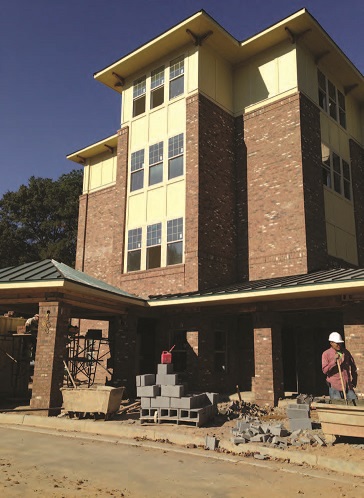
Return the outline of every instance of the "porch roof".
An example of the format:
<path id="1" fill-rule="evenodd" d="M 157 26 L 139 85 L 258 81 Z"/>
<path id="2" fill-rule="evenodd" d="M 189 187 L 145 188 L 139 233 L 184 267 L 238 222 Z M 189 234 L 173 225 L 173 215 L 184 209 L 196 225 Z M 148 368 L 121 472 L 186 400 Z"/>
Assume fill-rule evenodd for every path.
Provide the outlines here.
<path id="1" fill-rule="evenodd" d="M 352 269 L 346 269 L 340 268 L 314 272 L 313 273 L 242 282 L 231 285 L 217 287 L 202 291 L 187 293 L 149 296 L 148 305 L 153 306 L 190 305 L 200 306 L 204 305 L 231 304 L 242 302 L 277 301 L 291 299 L 299 299 L 315 297 L 340 296 L 345 301 L 364 300 L 364 268 Z"/>
<path id="2" fill-rule="evenodd" d="M 147 301 L 138 296 L 126 292 L 121 289 L 54 260 L 48 259 L 0 269 L 0 309 L 7 310 L 11 309 L 26 314 L 35 312 L 40 301 L 54 301 L 61 300 L 70 304 L 76 317 L 85 317 L 92 318 L 92 314 L 99 318 L 125 313 L 126 309 L 132 306 L 147 306 Z"/>

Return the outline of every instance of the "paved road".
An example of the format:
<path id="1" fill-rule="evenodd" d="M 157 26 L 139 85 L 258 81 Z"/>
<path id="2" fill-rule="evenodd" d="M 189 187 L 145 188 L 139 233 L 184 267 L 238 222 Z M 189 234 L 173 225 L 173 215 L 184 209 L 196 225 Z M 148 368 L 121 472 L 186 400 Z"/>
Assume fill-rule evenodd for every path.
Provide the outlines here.
<path id="1" fill-rule="evenodd" d="M 263 462 L 248 458 L 231 457 L 197 449 L 192 451 L 165 444 L 151 443 L 143 441 L 128 442 L 112 438 L 73 435 L 54 431 L 44 431 L 2 426 L 0 430 L 0 496 L 25 498 L 38 496 L 51 497 L 118 497 L 179 498 L 220 497 L 229 498 L 292 497 L 296 495 L 357 498 L 364 495 L 364 479 L 337 476 L 333 474 L 275 462 Z"/>

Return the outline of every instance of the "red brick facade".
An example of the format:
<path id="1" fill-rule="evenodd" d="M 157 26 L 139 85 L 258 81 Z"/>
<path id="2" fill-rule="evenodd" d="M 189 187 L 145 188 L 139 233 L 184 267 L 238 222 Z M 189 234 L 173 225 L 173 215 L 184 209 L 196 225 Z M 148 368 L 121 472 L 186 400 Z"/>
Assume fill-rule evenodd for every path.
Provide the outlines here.
<path id="1" fill-rule="evenodd" d="M 298 93 L 261 107 L 245 115 L 234 118 L 204 96 L 196 94 L 186 99 L 186 143 L 185 160 L 186 198 L 184 264 L 126 274 L 123 269 L 128 171 L 128 127 L 119 130 L 116 185 L 81 197 L 80 204 L 77 268 L 130 292 L 142 296 L 191 292 L 244 281 L 300 274 L 328 268 L 337 263 L 327 253 L 324 204 L 321 167 L 320 111 L 307 97 Z M 143 357 L 142 341 L 148 338 L 151 358 L 157 363 L 161 351 L 172 346 L 171 339 L 178 331 L 186 335 L 186 369 L 184 379 L 191 389 L 234 391 L 237 383 L 242 391 L 254 389 L 258 403 L 275 403 L 284 392 L 283 340 L 290 337 L 281 333 L 284 323 L 286 332 L 291 326 L 289 321 L 284 322 L 284 314 L 239 314 L 238 310 L 227 315 L 215 310 L 204 312 L 197 308 L 180 312 L 168 310 L 152 311 L 146 315 L 151 322 L 141 322 L 147 318 L 130 315 L 112 322 L 109 329 L 111 343 L 113 378 L 115 385 L 126 385 L 129 395 L 135 394 L 134 377 L 148 364 Z M 363 151 L 356 143 L 351 142 L 354 200 L 359 209 L 356 215 L 359 257 L 362 265 L 364 258 L 363 172 Z M 316 349 L 311 351 L 307 341 L 300 346 L 312 360 L 312 376 L 306 376 L 306 387 L 321 385 L 320 359 Z M 227 337 L 226 371 L 216 369 L 216 330 L 223 330 Z M 355 349 L 360 348 L 363 334 L 360 323 L 351 324 L 347 320 L 344 333 Z M 327 327 L 317 328 L 317 336 L 326 348 Z M 295 327 L 301 322 L 311 323 L 308 314 L 298 318 Z M 334 326 L 338 319 L 329 322 Z"/>

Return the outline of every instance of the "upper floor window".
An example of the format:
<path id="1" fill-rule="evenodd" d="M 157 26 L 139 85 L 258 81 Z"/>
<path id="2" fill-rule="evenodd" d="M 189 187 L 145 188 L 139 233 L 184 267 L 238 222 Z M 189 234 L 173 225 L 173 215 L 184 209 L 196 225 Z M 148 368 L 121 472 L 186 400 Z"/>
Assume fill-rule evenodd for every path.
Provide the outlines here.
<path id="1" fill-rule="evenodd" d="M 171 99 L 180 95 L 184 93 L 184 58 L 185 57 L 181 56 L 171 61 L 170 66 L 170 72 L 169 93 L 169 98 Z"/>
<path id="2" fill-rule="evenodd" d="M 346 128 L 346 114 L 345 97 L 342 92 L 339 91 L 331 81 L 327 79 L 325 75 L 318 69 L 318 90 L 319 106 L 341 125 L 344 128 Z"/>
<path id="3" fill-rule="evenodd" d="M 162 223 L 157 223 L 152 225 L 147 226 L 147 242 L 146 265 L 146 269 L 157 268 L 161 266 L 161 249 L 162 227 Z"/>
<path id="4" fill-rule="evenodd" d="M 333 190 L 347 199 L 352 200 L 352 185 L 350 165 L 337 154 L 329 149 L 325 144 L 322 144 L 322 172 L 323 184 L 327 187 Z"/>
<path id="5" fill-rule="evenodd" d="M 167 221 L 167 265 L 172 265 L 182 263 L 183 253 L 183 218 L 179 218 L 173 220 Z"/>
<path id="6" fill-rule="evenodd" d="M 164 65 L 155 70 L 151 72 L 151 87 L 150 104 L 150 108 L 152 109 L 158 106 L 163 104 L 164 100 Z"/>
<path id="7" fill-rule="evenodd" d="M 183 154 L 184 150 L 183 145 L 183 133 L 169 139 L 168 146 L 168 179 L 172 179 L 179 176 L 183 175 Z"/>
<path id="8" fill-rule="evenodd" d="M 145 112 L 146 108 L 146 77 L 144 76 L 134 81 L 133 88 L 133 117 L 137 116 Z"/>
<path id="9" fill-rule="evenodd" d="M 159 183 L 163 181 L 163 141 L 153 145 L 149 147 L 149 185 L 153 185 Z"/>
<path id="10" fill-rule="evenodd" d="M 143 188 L 144 184 L 144 149 L 131 153 L 131 181 L 130 190 L 133 191 L 138 190 Z"/>
<path id="11" fill-rule="evenodd" d="M 128 231 L 128 244 L 127 267 L 127 271 L 136 271 L 140 270 L 141 264 L 141 248 L 142 232 L 142 228 L 133 229 Z"/>

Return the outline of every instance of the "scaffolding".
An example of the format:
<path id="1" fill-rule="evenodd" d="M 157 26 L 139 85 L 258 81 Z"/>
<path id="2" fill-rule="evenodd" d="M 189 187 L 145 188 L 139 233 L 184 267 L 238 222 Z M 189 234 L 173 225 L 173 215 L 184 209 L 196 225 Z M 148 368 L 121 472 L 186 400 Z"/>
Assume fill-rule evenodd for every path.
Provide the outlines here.
<path id="1" fill-rule="evenodd" d="M 104 359 L 110 355 L 110 347 L 108 338 L 102 338 L 101 331 L 92 330 L 90 329 L 84 337 L 78 334 L 69 338 L 67 363 L 68 369 L 73 379 L 76 384 L 84 384 L 90 387 L 95 383 L 96 371 L 99 366 L 103 368 L 111 377 L 111 373 L 103 364 Z M 67 387 L 73 387 L 72 379 L 67 374 Z"/>

